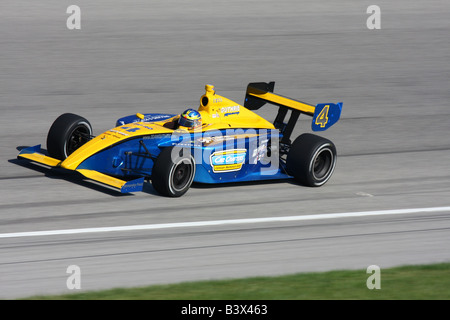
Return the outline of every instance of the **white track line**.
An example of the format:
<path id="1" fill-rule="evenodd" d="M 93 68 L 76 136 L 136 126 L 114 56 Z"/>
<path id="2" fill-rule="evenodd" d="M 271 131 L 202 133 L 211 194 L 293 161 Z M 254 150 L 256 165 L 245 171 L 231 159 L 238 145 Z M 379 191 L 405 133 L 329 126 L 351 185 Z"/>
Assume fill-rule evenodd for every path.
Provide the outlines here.
<path id="1" fill-rule="evenodd" d="M 401 209 L 391 210 L 371 211 L 321 214 L 277 217 L 254 218 L 242 219 L 223 220 L 201 221 L 173 223 L 157 224 L 137 225 L 110 227 L 82 228 L 78 229 L 49 230 L 45 231 L 34 231 L 26 232 L 4 233 L 0 234 L 0 238 L 8 238 L 41 236 L 64 235 L 73 234 L 96 233 L 126 231 L 152 230 L 187 227 L 197 227 L 214 226 L 238 224 L 250 224 L 274 222 L 300 221 L 311 220 L 333 219 L 340 218 L 363 217 L 370 216 L 403 214 L 450 211 L 450 207 L 433 207 L 429 208 L 423 208 Z"/>

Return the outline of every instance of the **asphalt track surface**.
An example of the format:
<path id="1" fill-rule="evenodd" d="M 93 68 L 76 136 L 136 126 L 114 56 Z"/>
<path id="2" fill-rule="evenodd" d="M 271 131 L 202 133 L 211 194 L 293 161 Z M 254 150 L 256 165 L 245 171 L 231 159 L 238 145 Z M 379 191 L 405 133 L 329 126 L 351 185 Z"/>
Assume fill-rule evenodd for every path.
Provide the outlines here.
<path id="1" fill-rule="evenodd" d="M 442 1 L 299 1 L 95 1 L 6 1 L 1 2 L 0 24 L 0 298 L 8 299 L 39 294 L 71 293 L 67 286 L 68 266 L 75 265 L 81 269 L 81 291 L 208 279 L 219 279 L 341 269 L 360 269 L 363 274 L 370 264 L 384 268 L 399 265 L 450 261 L 450 41 L 450 3 Z M 117 118 L 138 112 L 178 113 L 188 107 L 197 107 L 206 83 L 214 84 L 218 93 L 242 104 L 247 83 L 257 81 L 276 81 L 275 92 L 311 103 L 344 101 L 342 120 L 323 134 L 335 142 L 340 157 L 333 178 L 322 188 L 307 188 L 288 181 L 279 182 L 209 186 L 194 185 L 182 198 L 170 199 L 157 195 L 150 184 L 140 193 L 125 195 L 91 182 L 15 159 L 19 149 L 44 143 L 52 120 L 66 111 L 87 117 L 98 134 L 114 126 Z M 67 30 L 67 7 L 74 3 L 81 7 L 81 30 Z M 366 7 L 376 3 L 381 9 L 381 30 L 368 30 Z M 294 135 L 310 131 L 309 119 L 301 116 Z M 274 109 L 267 106 L 258 113 L 273 119 Z M 107 229 L 130 226 L 147 226 L 140 228 Z M 359 217 L 345 214 L 363 212 Z M 434 208 L 429 211 L 409 209 Z"/>

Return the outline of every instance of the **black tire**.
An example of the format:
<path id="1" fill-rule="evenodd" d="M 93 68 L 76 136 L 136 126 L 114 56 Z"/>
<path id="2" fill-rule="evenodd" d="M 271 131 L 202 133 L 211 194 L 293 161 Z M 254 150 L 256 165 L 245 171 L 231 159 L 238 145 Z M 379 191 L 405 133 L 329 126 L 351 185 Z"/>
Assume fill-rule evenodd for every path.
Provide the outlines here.
<path id="1" fill-rule="evenodd" d="M 288 154 L 286 162 L 288 173 L 294 177 L 301 184 L 312 187 L 319 187 L 326 183 L 330 178 L 335 168 L 337 156 L 335 145 L 330 140 L 311 134 L 302 134 L 294 141 Z"/>
<path id="2" fill-rule="evenodd" d="M 64 113 L 55 120 L 50 129 L 47 136 L 47 149 L 49 156 L 61 160 L 65 159 L 77 149 L 90 140 L 93 134 L 92 127 L 86 119 L 80 116 L 70 113 Z"/>
<path id="3" fill-rule="evenodd" d="M 195 162 L 189 150 L 174 146 L 163 149 L 155 161 L 152 171 L 152 176 L 151 178 L 153 186 L 157 192 L 164 196 L 171 197 L 179 197 L 186 193 L 192 184 L 195 174 Z"/>

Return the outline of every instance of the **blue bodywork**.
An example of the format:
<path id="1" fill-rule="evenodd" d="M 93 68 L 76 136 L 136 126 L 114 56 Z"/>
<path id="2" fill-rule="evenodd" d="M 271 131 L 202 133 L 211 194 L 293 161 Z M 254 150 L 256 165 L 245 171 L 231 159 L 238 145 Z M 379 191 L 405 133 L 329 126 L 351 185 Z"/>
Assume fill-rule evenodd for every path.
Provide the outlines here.
<path id="1" fill-rule="evenodd" d="M 89 157 L 79 165 L 78 169 L 86 169 L 98 171 L 108 175 L 130 179 L 144 176 L 151 177 L 154 163 L 163 148 L 175 145 L 190 150 L 196 164 L 195 182 L 214 184 L 218 183 L 292 178 L 285 172 L 285 163 L 280 159 L 278 147 L 282 136 L 278 130 L 239 129 L 237 130 L 219 130 L 194 133 L 188 133 L 180 135 L 172 134 L 156 134 L 136 137 L 120 142 Z M 160 121 L 174 116 L 169 114 L 146 114 L 145 118 L 150 121 Z M 116 122 L 120 125 L 141 121 L 137 116 L 133 115 L 121 118 Z"/>
<path id="2" fill-rule="evenodd" d="M 146 113 L 148 114 L 143 114 L 145 118 L 141 119 L 136 115 L 136 114 L 123 117 L 117 120 L 116 125 L 116 127 L 119 126 L 126 124 L 138 122 L 149 122 L 162 121 L 171 118 L 175 116 L 175 114 L 171 114 L 151 113 Z"/>

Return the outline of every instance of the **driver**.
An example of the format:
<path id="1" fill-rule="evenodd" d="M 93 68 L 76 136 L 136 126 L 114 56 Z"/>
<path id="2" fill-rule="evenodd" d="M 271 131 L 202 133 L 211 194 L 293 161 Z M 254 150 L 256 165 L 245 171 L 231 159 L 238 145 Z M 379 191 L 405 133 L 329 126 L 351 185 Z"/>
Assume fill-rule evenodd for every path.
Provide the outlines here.
<path id="1" fill-rule="evenodd" d="M 187 109 L 181 114 L 179 119 L 178 122 L 179 126 L 188 129 L 193 129 L 201 126 L 202 124 L 201 114 L 196 110 L 192 109 Z"/>

